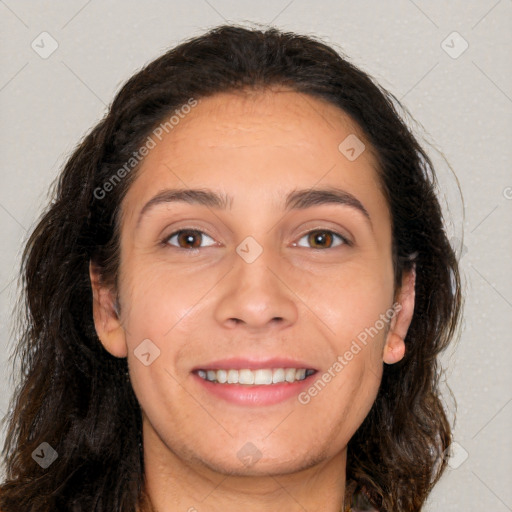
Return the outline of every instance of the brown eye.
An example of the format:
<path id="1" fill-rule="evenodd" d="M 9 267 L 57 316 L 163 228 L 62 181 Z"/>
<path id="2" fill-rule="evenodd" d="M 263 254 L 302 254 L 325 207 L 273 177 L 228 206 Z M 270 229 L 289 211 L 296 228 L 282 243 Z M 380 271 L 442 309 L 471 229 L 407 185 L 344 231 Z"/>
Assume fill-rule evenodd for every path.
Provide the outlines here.
<path id="1" fill-rule="evenodd" d="M 213 241 L 213 239 L 204 233 L 198 230 L 188 229 L 183 229 L 175 232 L 167 238 L 167 243 L 176 247 L 183 249 L 196 249 L 201 247 L 201 243 L 204 237 L 208 238 Z M 175 237 L 178 245 L 170 242 Z"/>
<path id="2" fill-rule="evenodd" d="M 339 234 L 329 230 L 313 230 L 306 234 L 301 239 L 307 238 L 307 243 L 309 247 L 316 249 L 327 249 L 335 247 L 341 245 L 345 244 L 349 245 L 348 241 L 346 238 Z M 334 246 L 333 244 L 333 240 L 334 242 L 336 237 L 342 241 Z M 304 246 L 299 243 L 298 246 Z"/>

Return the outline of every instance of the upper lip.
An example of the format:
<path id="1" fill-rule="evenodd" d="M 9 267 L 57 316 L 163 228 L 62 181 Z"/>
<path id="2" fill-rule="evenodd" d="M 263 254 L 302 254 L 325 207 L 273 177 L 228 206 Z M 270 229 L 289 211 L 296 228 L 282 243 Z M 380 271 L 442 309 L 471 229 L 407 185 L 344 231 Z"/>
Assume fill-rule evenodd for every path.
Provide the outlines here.
<path id="1" fill-rule="evenodd" d="M 209 363 L 201 365 L 195 367 L 192 371 L 203 370 L 216 370 L 221 369 L 225 370 L 232 369 L 238 369 L 236 370 L 247 369 L 253 370 L 260 369 L 285 368 L 308 369 L 317 370 L 307 362 L 284 357 L 278 357 L 262 359 L 242 357 L 235 357 L 227 359 L 213 361 Z"/>

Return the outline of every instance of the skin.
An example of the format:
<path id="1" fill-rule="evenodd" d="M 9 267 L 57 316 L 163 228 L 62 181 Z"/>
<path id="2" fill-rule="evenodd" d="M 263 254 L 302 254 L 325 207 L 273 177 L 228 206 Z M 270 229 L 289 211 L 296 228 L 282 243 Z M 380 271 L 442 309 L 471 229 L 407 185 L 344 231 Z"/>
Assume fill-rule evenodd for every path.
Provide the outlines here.
<path id="1" fill-rule="evenodd" d="M 118 357 L 128 357 L 132 385 L 143 410 L 143 437 L 147 490 L 157 512 L 184 511 L 291 511 L 318 510 L 338 512 L 343 504 L 347 443 L 368 413 L 376 397 L 384 364 L 392 364 L 404 357 L 404 339 L 414 310 L 414 273 L 405 275 L 400 290 L 394 290 L 391 250 L 391 225 L 388 206 L 379 186 L 374 157 L 361 129 L 336 106 L 286 89 L 246 94 L 221 94 L 202 100 L 150 151 L 122 203 L 120 285 L 119 291 L 102 286 L 91 264 L 95 327 L 106 350 Z M 191 373 L 191 369 L 214 360 L 235 356 L 289 356 L 307 361 L 322 374 L 327 371 L 364 329 L 372 326 L 398 300 L 402 309 L 308 404 L 300 404 L 296 396 L 274 406 L 244 407 L 228 403 L 204 390 Z M 371 216 L 372 228 L 358 211 L 346 205 L 325 204 L 286 213 L 283 209 L 285 195 L 296 188 L 340 187 L 357 197 Z M 159 204 L 147 212 L 136 229 L 139 214 L 145 203 L 164 188 L 208 188 L 232 196 L 230 207 L 224 210 L 186 203 Z M 337 147 L 351 133 L 366 143 L 366 150 L 354 161 L 349 161 Z M 186 227 L 202 230 L 207 236 L 195 235 L 199 249 L 194 253 L 175 237 L 166 244 L 161 240 Z M 148 367 L 135 358 L 134 349 L 148 337 L 162 351 Z M 261 245 L 263 253 L 250 265 L 234 250 L 249 235 Z M 315 246 L 306 234 L 316 229 L 338 233 L 353 241 L 351 246 L 334 237 Z M 236 453 L 249 441 L 260 451 L 261 459 L 249 466 L 244 466 Z M 119 317 L 112 306 L 117 293 L 121 307 Z"/>

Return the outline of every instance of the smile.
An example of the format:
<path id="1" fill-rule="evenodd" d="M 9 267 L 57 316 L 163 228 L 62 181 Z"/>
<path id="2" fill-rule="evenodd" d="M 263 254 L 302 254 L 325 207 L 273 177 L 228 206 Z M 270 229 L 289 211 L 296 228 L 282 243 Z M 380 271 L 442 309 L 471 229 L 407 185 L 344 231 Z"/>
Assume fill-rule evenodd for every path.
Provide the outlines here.
<path id="1" fill-rule="evenodd" d="M 197 370 L 197 375 L 205 380 L 221 384 L 265 385 L 277 384 L 286 382 L 291 383 L 304 380 L 307 377 L 315 373 L 315 370 L 302 368 L 298 369 L 294 368 L 281 368 L 269 369 L 265 368 L 256 370 L 244 369 Z"/>

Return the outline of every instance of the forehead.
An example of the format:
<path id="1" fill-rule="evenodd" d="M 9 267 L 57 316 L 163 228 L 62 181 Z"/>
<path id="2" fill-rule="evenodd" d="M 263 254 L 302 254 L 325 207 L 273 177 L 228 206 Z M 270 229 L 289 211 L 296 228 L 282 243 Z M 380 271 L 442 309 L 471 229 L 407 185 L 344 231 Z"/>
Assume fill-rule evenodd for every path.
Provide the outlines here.
<path id="1" fill-rule="evenodd" d="M 202 99 L 173 125 L 167 125 L 167 130 L 145 158 L 137 172 L 137 176 L 124 199 L 125 210 L 136 215 L 137 205 L 164 188 L 184 188 L 201 186 L 225 192 L 233 198 L 233 207 L 240 203 L 277 201 L 300 182 L 305 186 L 321 185 L 343 187 L 352 193 L 379 194 L 379 183 L 376 171 L 376 160 L 362 130 L 348 115 L 332 104 L 308 95 L 287 90 L 225 93 Z M 357 159 L 350 161 L 340 149 L 340 144 L 353 136 L 366 148 Z"/>
<path id="2" fill-rule="evenodd" d="M 344 132 L 355 134 L 362 140 L 366 138 L 359 126 L 342 110 L 328 102 L 305 94 L 287 90 L 266 90 L 229 93 L 223 93 L 199 100 L 199 104 L 188 114 L 183 116 L 167 138 L 178 152 L 181 146 L 193 139 L 198 148 L 226 149 L 264 145 L 299 147 L 317 152 L 321 149 L 337 149 L 339 136 Z M 154 159 L 170 148 L 164 144 L 160 144 L 153 153 Z"/>

